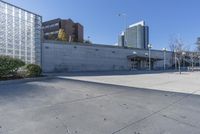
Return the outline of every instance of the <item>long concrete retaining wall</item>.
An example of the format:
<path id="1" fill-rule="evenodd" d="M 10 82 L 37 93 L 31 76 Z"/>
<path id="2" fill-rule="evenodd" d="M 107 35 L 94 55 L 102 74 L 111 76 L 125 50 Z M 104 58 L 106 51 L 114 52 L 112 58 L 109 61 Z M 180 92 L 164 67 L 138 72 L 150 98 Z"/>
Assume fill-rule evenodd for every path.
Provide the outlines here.
<path id="1" fill-rule="evenodd" d="M 63 72 L 84 71 L 101 71 L 122 70 L 129 70 L 130 68 L 130 62 L 127 57 L 128 56 L 133 54 L 133 51 L 136 51 L 138 55 L 143 55 L 148 52 L 147 50 L 135 49 L 131 49 L 112 46 L 100 45 L 90 45 L 86 44 L 70 43 L 66 43 L 54 41 L 45 41 L 42 46 L 42 67 L 44 72 Z M 163 57 L 163 52 L 161 51 L 152 51 L 152 56 L 155 57 Z M 171 66 L 171 53 L 167 53 L 167 66 Z M 158 67 L 163 67 L 163 61 L 159 61 L 153 66 Z"/>

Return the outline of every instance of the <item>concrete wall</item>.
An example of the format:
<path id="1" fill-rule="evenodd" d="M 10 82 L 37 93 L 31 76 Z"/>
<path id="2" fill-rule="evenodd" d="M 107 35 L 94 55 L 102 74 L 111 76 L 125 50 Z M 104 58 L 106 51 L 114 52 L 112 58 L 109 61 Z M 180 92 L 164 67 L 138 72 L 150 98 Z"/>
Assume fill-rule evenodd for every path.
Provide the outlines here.
<path id="1" fill-rule="evenodd" d="M 135 51 L 136 51 L 138 55 L 144 55 L 147 50 L 135 49 L 131 49 L 112 46 L 100 45 L 91 45 L 72 43 L 66 43 L 51 41 L 45 41 L 42 46 L 43 46 L 42 51 L 42 67 L 44 72 L 63 72 L 84 71 L 99 71 L 120 70 L 129 70 L 130 68 L 130 62 L 127 58 L 128 55 L 132 55 L 134 50 Z M 161 51 L 152 51 L 152 56 L 155 57 L 163 57 L 163 52 Z M 163 61 L 161 61 L 157 63 L 156 62 L 155 67 L 163 67 Z M 167 53 L 167 64 L 170 65 L 170 61 L 171 53 Z"/>

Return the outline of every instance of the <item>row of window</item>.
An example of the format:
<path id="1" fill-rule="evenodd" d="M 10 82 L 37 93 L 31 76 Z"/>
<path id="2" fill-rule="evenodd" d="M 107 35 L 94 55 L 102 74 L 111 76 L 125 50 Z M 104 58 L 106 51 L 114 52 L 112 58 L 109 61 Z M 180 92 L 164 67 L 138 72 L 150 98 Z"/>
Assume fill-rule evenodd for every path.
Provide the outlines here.
<path id="1" fill-rule="evenodd" d="M 44 29 L 52 28 L 55 27 L 59 26 L 59 23 L 55 23 L 55 24 L 48 25 L 41 27 Z"/>
<path id="2" fill-rule="evenodd" d="M 60 32 L 58 31 L 53 31 L 55 32 L 51 32 L 45 33 L 45 35 L 49 35 L 58 34 Z"/>
<path id="3" fill-rule="evenodd" d="M 2 2 L 0 0 L 0 10 L 6 10 L 7 8 L 7 12 L 10 12 L 15 11 L 17 13 L 21 12 L 21 14 L 26 14 L 30 16 L 32 16 L 36 15 L 24 10 L 10 5 Z M 35 17 L 39 17 L 41 16 L 37 16 Z"/>
<path id="4" fill-rule="evenodd" d="M 4 49 L 0 49 L 0 54 L 6 55 L 4 54 L 9 55 L 13 55 L 14 53 L 14 56 L 19 56 L 19 55 L 28 57 L 32 57 L 35 58 L 35 52 L 26 51 L 28 52 L 16 50 L 14 52 L 12 49 L 8 49 L 6 53 L 6 50 Z"/>
<path id="5" fill-rule="evenodd" d="M 0 7 L 0 12 L 3 16 L 4 15 L 15 17 L 18 17 L 22 19 L 28 19 L 34 21 L 34 20 L 39 21 L 41 21 L 41 17 L 36 17 L 35 15 L 27 14 L 29 13 L 26 14 L 21 12 L 17 12 L 13 10 L 14 11 L 11 11 L 7 12 L 9 11 L 1 8 Z"/>
<path id="6" fill-rule="evenodd" d="M 21 48 L 19 49 L 24 50 L 26 49 L 29 50 L 33 49 L 31 50 L 35 49 L 35 46 L 33 46 L 29 44 L 29 47 L 27 44 L 27 46 L 23 44 L 24 45 L 15 44 L 17 45 L 9 44 L 6 46 L 6 44 L 1 44 L 0 42 L 0 48 L 5 49 L 5 47 L 9 48 L 13 48 L 13 47 L 17 49 Z"/>
<path id="7" fill-rule="evenodd" d="M 17 16 L 15 16 L 7 15 L 7 17 L 9 21 L 10 22 L 14 22 L 22 24 L 23 23 L 29 24 L 34 26 L 37 25 L 41 26 L 40 22 L 35 21 L 35 19 L 29 19 L 31 18 L 23 19 L 25 18 L 20 18 Z M 2 22 L 6 22 L 4 20 L 6 19 L 6 15 L 2 15 L 0 11 L 1 16 L 0 14 L 0 19 L 1 17 L 0 21 Z"/>

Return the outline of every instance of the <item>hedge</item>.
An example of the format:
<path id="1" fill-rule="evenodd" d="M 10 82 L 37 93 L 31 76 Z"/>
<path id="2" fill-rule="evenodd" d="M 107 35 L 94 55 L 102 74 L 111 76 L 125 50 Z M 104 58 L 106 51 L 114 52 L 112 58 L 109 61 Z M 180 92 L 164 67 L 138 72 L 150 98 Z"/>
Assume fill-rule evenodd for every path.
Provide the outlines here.
<path id="1" fill-rule="evenodd" d="M 29 64 L 25 67 L 27 72 L 26 76 L 29 77 L 36 77 L 41 75 L 42 71 L 41 67 L 39 65 L 33 64 Z"/>
<path id="2" fill-rule="evenodd" d="M 5 77 L 13 76 L 16 75 L 17 70 L 21 67 L 25 65 L 25 63 L 19 59 L 17 59 L 7 56 L 0 56 L 0 78 Z"/>

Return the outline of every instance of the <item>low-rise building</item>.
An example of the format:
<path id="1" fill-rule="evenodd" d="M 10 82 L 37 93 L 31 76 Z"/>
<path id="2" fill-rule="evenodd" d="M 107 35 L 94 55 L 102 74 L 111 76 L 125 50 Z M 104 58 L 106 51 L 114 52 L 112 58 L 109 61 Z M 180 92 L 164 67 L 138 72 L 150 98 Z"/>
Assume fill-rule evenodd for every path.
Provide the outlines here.
<path id="1" fill-rule="evenodd" d="M 90 45 L 81 43 L 74 43 L 54 41 L 48 41 L 46 40 L 43 44 L 42 54 L 43 60 L 43 65 L 42 67 L 44 72 L 70 72 L 79 71 L 77 72 L 84 71 L 107 71 L 140 70 L 149 70 L 149 54 L 147 49 L 127 48 L 116 46 L 97 44 Z M 164 52 L 161 50 L 151 50 L 151 69 L 159 69 L 163 70 L 164 62 Z M 173 64 L 173 53 L 167 51 L 165 57 L 166 69 L 171 68 Z"/>

